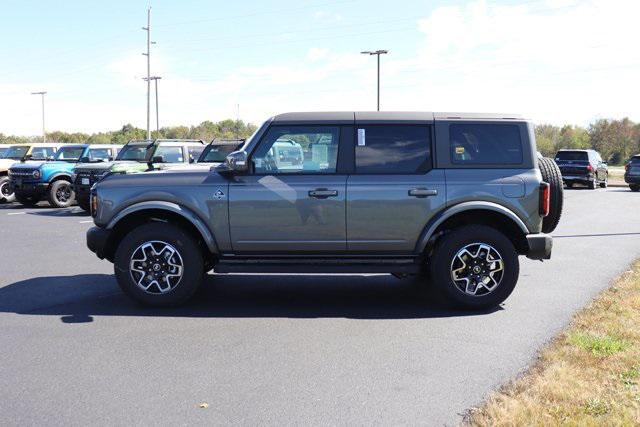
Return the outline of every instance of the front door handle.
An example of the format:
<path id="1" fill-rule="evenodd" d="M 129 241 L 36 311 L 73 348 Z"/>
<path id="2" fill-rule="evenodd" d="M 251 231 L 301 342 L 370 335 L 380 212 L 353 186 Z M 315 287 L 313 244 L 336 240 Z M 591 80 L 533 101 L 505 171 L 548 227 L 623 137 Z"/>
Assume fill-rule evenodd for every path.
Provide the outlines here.
<path id="1" fill-rule="evenodd" d="M 317 188 L 319 189 L 312 190 L 308 192 L 309 197 L 321 199 L 338 196 L 338 191 L 336 190 L 329 190 L 325 188 Z"/>
<path id="2" fill-rule="evenodd" d="M 408 195 L 413 197 L 422 198 L 428 197 L 431 196 L 435 196 L 438 194 L 437 190 L 433 189 L 417 188 L 415 188 L 408 191 Z"/>

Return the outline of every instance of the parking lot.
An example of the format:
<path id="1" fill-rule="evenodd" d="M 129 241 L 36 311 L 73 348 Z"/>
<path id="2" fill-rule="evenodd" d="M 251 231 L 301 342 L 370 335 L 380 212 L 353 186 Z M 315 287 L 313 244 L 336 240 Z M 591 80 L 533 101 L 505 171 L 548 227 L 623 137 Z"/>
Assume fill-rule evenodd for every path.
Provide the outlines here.
<path id="1" fill-rule="evenodd" d="M 592 191 L 580 189 L 565 191 L 565 214 L 555 234 L 553 259 L 542 263 L 521 258 L 521 277 L 517 288 L 501 309 L 482 314 L 453 311 L 421 289 L 413 279 L 400 280 L 388 275 L 351 276 L 275 275 L 210 276 L 196 301 L 178 309 L 160 310 L 139 307 L 120 293 L 108 262 L 99 260 L 85 248 L 85 232 L 93 223 L 78 207 L 55 210 L 44 206 L 27 210 L 15 205 L 0 205 L 1 255 L 0 266 L 0 413 L 5 424 L 84 424 L 89 423 L 134 424 L 415 424 L 417 419 L 433 425 L 455 424 L 466 410 L 479 402 L 492 390 L 517 375 L 535 358 L 536 351 L 566 324 L 573 314 L 640 255 L 640 196 L 623 187 Z"/>

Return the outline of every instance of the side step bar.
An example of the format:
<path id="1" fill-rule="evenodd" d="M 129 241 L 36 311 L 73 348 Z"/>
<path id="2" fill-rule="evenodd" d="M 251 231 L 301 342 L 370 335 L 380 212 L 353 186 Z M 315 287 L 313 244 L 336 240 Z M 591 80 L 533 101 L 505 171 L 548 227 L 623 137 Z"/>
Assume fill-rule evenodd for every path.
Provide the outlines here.
<path id="1" fill-rule="evenodd" d="M 246 258 L 239 259 L 235 258 L 223 258 L 214 266 L 214 271 L 218 273 L 416 273 L 420 272 L 423 266 L 417 258 L 310 258 L 262 258 L 258 259 Z"/>

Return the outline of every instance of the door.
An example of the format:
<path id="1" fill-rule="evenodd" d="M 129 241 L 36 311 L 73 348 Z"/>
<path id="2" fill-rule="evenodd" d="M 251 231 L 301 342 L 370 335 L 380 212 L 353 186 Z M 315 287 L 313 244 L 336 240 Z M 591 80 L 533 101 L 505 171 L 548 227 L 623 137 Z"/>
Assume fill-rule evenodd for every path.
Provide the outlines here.
<path id="1" fill-rule="evenodd" d="M 229 186 L 229 210 L 230 232 L 233 251 L 238 254 L 262 252 L 277 253 L 326 253 L 344 251 L 346 247 L 345 211 L 346 175 L 337 175 L 338 148 L 340 137 L 340 126 L 272 126 L 259 143 L 250 157 L 251 173 L 234 177 Z"/>
<path id="2" fill-rule="evenodd" d="M 355 173 L 347 179 L 347 247 L 351 253 L 411 254 L 427 222 L 445 203 L 445 184 L 443 171 L 432 169 L 431 130 L 430 125 L 357 125 L 357 139 L 355 149 Z"/>

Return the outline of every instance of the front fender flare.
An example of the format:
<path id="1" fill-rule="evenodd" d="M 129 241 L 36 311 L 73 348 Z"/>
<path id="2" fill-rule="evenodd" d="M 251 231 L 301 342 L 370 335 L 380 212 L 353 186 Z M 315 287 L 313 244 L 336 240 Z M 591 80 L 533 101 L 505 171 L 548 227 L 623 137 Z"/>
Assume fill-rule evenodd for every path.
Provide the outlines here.
<path id="1" fill-rule="evenodd" d="M 416 253 L 422 253 L 425 249 L 437 228 L 448 219 L 455 215 L 466 211 L 477 210 L 486 210 L 496 212 L 503 215 L 513 221 L 523 233 L 525 235 L 529 234 L 527 227 L 523 221 L 512 211 L 503 206 L 496 203 L 484 201 L 476 201 L 472 202 L 464 202 L 455 205 L 442 211 L 433 218 L 429 222 L 425 227 L 417 244 L 416 249 Z"/>
<path id="2" fill-rule="evenodd" d="M 191 223 L 198 231 L 202 237 L 210 252 L 215 253 L 219 253 L 217 244 L 213 235 L 203 220 L 193 211 L 185 207 L 175 203 L 164 201 L 145 201 L 131 205 L 121 211 L 108 222 L 106 229 L 113 229 L 117 223 L 131 214 L 145 210 L 158 210 L 167 211 L 179 215 L 183 218 Z"/>

